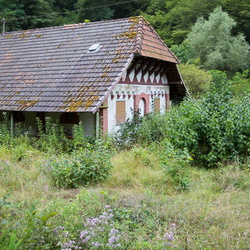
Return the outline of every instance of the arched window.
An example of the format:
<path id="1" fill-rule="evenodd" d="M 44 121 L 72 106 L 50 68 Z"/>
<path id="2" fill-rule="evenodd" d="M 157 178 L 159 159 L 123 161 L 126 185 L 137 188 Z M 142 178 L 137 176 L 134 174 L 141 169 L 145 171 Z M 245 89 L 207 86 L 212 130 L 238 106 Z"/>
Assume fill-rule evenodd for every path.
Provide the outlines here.
<path id="1" fill-rule="evenodd" d="M 144 117 L 145 116 L 146 106 L 146 102 L 144 98 L 141 98 L 139 102 L 139 112 L 141 117 Z"/>

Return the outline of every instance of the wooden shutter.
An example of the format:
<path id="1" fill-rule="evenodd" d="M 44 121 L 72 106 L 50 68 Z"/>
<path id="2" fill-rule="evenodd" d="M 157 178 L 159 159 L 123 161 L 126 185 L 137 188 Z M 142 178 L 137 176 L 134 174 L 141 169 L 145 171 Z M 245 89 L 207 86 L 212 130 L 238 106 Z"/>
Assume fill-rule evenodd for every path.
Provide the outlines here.
<path id="1" fill-rule="evenodd" d="M 155 112 L 159 112 L 160 110 L 160 99 L 158 98 L 156 99 L 154 99 L 154 110 Z"/>
<path id="2" fill-rule="evenodd" d="M 116 123 L 118 124 L 125 123 L 126 119 L 126 114 L 125 103 L 126 105 L 125 101 L 117 101 L 116 104 Z"/>

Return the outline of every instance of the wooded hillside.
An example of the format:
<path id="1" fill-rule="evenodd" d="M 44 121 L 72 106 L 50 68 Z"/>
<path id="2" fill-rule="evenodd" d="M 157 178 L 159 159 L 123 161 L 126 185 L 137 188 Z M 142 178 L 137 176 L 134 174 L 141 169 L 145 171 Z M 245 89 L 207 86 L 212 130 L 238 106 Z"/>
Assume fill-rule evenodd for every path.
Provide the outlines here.
<path id="1" fill-rule="evenodd" d="M 250 2 L 246 0 L 241 0 L 237 1 L 231 0 L 213 0 L 209 1 L 197 0 L 106 0 L 102 1 L 94 0 L 70 0 L 66 1 L 58 0 L 2 0 L 0 3 L 0 19 L 5 18 L 7 31 L 22 29 L 26 29 L 62 25 L 71 23 L 84 22 L 84 20 L 96 21 L 121 18 L 130 16 L 139 15 L 145 16 L 158 32 L 168 45 L 179 44 L 184 40 L 199 17 L 207 18 L 216 7 L 221 6 L 237 24 L 233 30 L 234 35 L 242 32 L 249 44 L 250 40 Z"/>

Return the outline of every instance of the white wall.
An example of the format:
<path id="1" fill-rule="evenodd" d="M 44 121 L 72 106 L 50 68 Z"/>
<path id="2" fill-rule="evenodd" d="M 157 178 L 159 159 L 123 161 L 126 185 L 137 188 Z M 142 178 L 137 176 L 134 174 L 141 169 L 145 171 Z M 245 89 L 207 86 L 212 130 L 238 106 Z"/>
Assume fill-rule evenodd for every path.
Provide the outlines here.
<path id="1" fill-rule="evenodd" d="M 144 94 L 150 95 L 150 99 L 149 112 L 153 112 L 153 99 L 156 98 L 160 98 L 160 113 L 164 113 L 166 109 L 166 98 L 165 94 L 169 94 L 169 86 L 165 85 L 143 85 L 123 84 L 119 84 L 113 89 L 112 93 L 114 97 L 112 100 L 111 95 L 108 98 L 108 132 L 116 131 L 121 126 L 118 124 L 116 124 L 116 101 L 126 101 L 126 119 L 132 119 L 133 117 L 134 101 L 133 95 L 139 95 L 142 93 L 146 93 Z M 120 98 L 117 98 L 119 94 Z M 131 95 L 130 99 L 129 95 Z"/>

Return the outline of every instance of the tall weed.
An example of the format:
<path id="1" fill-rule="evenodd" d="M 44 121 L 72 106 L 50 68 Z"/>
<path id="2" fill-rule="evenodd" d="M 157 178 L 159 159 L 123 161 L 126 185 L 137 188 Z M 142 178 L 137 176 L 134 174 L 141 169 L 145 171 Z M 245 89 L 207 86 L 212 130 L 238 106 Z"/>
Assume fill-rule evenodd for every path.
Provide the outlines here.
<path id="1" fill-rule="evenodd" d="M 52 153 L 68 152 L 71 149 L 69 139 L 67 139 L 64 133 L 62 125 L 61 127 L 58 122 L 54 122 L 50 117 L 46 117 L 45 124 L 44 126 L 43 124 L 39 118 L 37 118 L 38 135 L 39 137 L 37 141 L 36 139 L 35 146 L 37 148 L 45 152 Z"/>
<path id="2" fill-rule="evenodd" d="M 75 188 L 84 185 L 84 186 L 101 182 L 105 180 L 110 174 L 112 167 L 110 160 L 111 156 L 110 151 L 105 147 L 107 146 L 99 145 L 94 148 L 86 148 L 79 151 L 73 151 L 73 153 L 59 156 L 55 156 L 48 159 L 46 165 L 46 172 L 53 178 L 54 184 L 58 187 L 71 188 Z"/>

